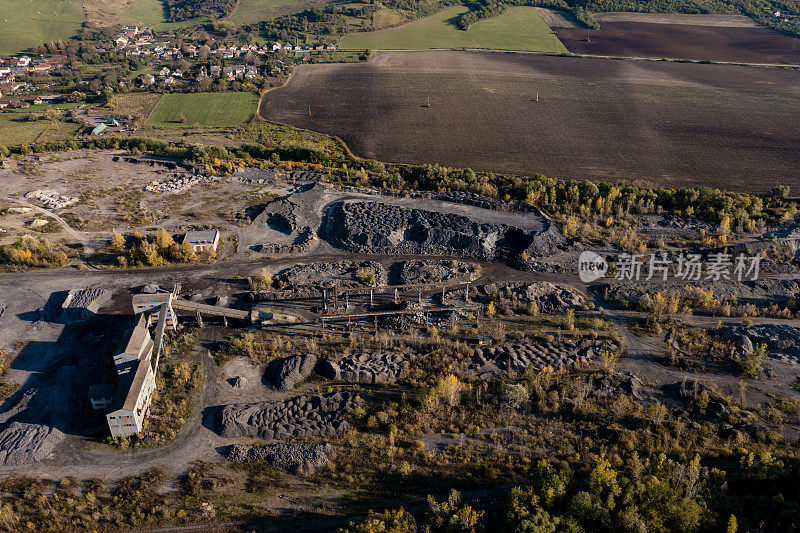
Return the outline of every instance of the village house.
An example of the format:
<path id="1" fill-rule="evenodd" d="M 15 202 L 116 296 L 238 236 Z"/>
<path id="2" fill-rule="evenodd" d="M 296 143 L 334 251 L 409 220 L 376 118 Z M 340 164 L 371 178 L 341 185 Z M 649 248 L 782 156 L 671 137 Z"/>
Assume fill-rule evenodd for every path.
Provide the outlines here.
<path id="1" fill-rule="evenodd" d="M 192 248 L 195 253 L 212 252 L 216 252 L 220 236 L 219 230 L 203 230 L 201 231 L 188 231 L 183 239 L 183 243 L 188 243 Z"/>
<path id="2" fill-rule="evenodd" d="M 155 77 L 152 75 L 148 73 L 142 75 L 140 79 L 141 79 L 142 83 L 144 86 L 148 86 L 152 85 L 155 81 Z"/>

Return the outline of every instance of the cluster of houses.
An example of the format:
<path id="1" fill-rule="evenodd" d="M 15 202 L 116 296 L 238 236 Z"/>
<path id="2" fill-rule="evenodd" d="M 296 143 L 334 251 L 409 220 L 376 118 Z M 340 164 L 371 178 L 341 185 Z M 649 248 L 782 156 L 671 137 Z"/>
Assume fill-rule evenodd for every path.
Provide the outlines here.
<path id="1" fill-rule="evenodd" d="M 215 78 L 224 77 L 230 81 L 241 79 L 252 80 L 260 77 L 265 70 L 253 65 L 242 65 L 224 66 L 212 65 L 207 70 L 205 66 L 201 67 L 198 74 L 194 79 L 198 83 Z M 139 78 L 143 86 L 150 86 L 156 83 L 158 77 L 162 80 L 164 85 L 169 86 L 174 85 L 178 81 L 185 78 L 188 73 L 178 69 L 173 71 L 167 67 L 163 67 L 156 76 L 148 73 L 144 74 Z M 282 70 L 278 67 L 272 67 L 271 75 L 279 75 Z"/>
<path id="2" fill-rule="evenodd" d="M 14 57 L 7 59 L 0 59 L 0 97 L 12 95 L 22 92 L 28 88 L 29 84 L 19 79 L 31 73 L 42 73 L 58 67 L 63 66 L 66 61 L 66 56 L 55 56 L 47 58 L 32 59 L 28 56 Z"/>
<path id="3" fill-rule="evenodd" d="M 55 104 L 64 102 L 68 100 L 68 95 L 49 95 L 47 96 L 37 96 L 21 99 L 0 100 L 0 109 L 18 109 L 27 108 L 31 105 L 46 104 Z"/>
<path id="4" fill-rule="evenodd" d="M 225 59 L 243 58 L 248 55 L 255 56 L 267 56 L 279 51 L 294 52 L 335 51 L 337 47 L 333 44 L 312 44 L 294 45 L 277 42 L 270 44 L 251 44 L 227 46 L 223 44 L 214 48 L 192 44 L 180 48 L 171 46 L 164 42 L 157 43 L 151 29 L 141 29 L 135 26 L 123 26 L 122 31 L 117 35 L 112 44 L 114 49 L 129 56 L 142 56 L 161 61 L 167 61 L 190 58 L 197 58 L 204 48 L 204 55 L 215 56 Z"/>

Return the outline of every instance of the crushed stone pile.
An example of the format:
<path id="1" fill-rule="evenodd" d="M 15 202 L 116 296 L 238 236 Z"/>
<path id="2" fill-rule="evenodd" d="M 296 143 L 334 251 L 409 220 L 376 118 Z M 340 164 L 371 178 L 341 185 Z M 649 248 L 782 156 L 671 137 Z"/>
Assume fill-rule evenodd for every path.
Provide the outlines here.
<path id="1" fill-rule="evenodd" d="M 728 280 L 722 279 L 716 282 L 710 280 L 692 281 L 688 286 L 686 281 L 679 280 L 673 281 L 651 281 L 647 283 L 610 283 L 599 286 L 597 290 L 607 301 L 613 301 L 632 307 L 645 295 L 654 296 L 658 291 L 663 295 L 673 293 L 684 294 L 687 287 L 697 288 L 706 291 L 713 291 L 715 297 L 724 297 L 735 296 L 740 304 L 751 302 L 774 302 L 784 306 L 789 299 L 795 298 L 800 291 L 800 280 L 794 279 L 784 279 L 762 278 L 757 280 L 738 281 L 734 279 Z"/>
<path id="2" fill-rule="evenodd" d="M 371 261 L 338 261 L 326 263 L 315 263 L 303 265 L 299 265 L 285 269 L 278 273 L 277 278 L 282 284 L 295 288 L 306 287 L 333 286 L 341 288 L 355 288 L 368 286 L 367 284 L 359 279 L 359 275 L 370 277 L 375 281 L 370 285 L 386 285 L 388 281 L 388 274 L 385 268 L 379 263 Z"/>
<path id="3" fill-rule="evenodd" d="M 334 449 L 330 443 L 318 444 L 284 443 L 277 443 L 264 446 L 234 445 L 228 449 L 226 456 L 229 460 L 237 462 L 254 461 L 265 462 L 277 469 L 294 475 L 305 476 L 311 475 L 328 464 L 330 455 Z"/>
<path id="4" fill-rule="evenodd" d="M 444 282 L 453 283 L 472 281 L 480 275 L 480 267 L 460 261 L 451 261 L 413 260 L 401 262 L 398 266 L 400 284 L 415 284 Z"/>
<path id="5" fill-rule="evenodd" d="M 326 395 L 303 395 L 283 401 L 227 405 L 218 414 L 218 432 L 224 437 L 239 437 L 244 436 L 283 440 L 292 437 L 307 437 L 325 435 L 330 436 L 349 429 L 349 423 L 343 417 L 356 407 L 356 396 L 348 392 L 339 392 Z"/>
<path id="6" fill-rule="evenodd" d="M 365 353 L 348 355 L 337 361 L 322 361 L 317 366 L 316 372 L 327 379 L 357 383 L 392 383 L 406 376 L 409 368 L 409 354 L 391 351 L 382 353 Z"/>
<path id="7" fill-rule="evenodd" d="M 169 194 L 184 192 L 197 185 L 204 183 L 209 183 L 221 179 L 212 176 L 180 174 L 175 174 L 174 177 L 164 180 L 156 180 L 144 187 L 145 191 L 154 193 Z"/>
<path id="8" fill-rule="evenodd" d="M 548 313 L 561 311 L 571 308 L 579 307 L 585 303 L 585 297 L 571 288 L 547 282 L 535 282 L 519 285 L 511 289 L 513 293 L 524 303 L 530 303 L 534 302 L 538 305 L 540 312 Z"/>
<path id="9" fill-rule="evenodd" d="M 735 325 L 724 326 L 721 332 L 723 337 L 734 343 L 737 352 L 745 354 L 752 354 L 758 344 L 765 344 L 767 348 L 766 355 L 775 360 L 790 364 L 800 364 L 800 328 L 784 324 L 760 324 L 751 326 Z"/>
<path id="10" fill-rule="evenodd" d="M 50 457 L 54 449 L 65 437 L 62 432 L 50 426 L 17 422 L 13 422 L 0 432 L 0 464 L 7 466 L 13 466 L 37 463 Z"/>
<path id="11" fill-rule="evenodd" d="M 524 372 L 529 368 L 539 371 L 546 367 L 558 370 L 574 367 L 581 364 L 585 364 L 600 357 L 606 352 L 615 352 L 619 349 L 616 344 L 609 340 L 578 341 L 573 339 L 565 339 L 559 344 L 529 338 L 508 342 L 495 347 L 476 348 L 470 367 L 478 378 L 487 380 L 496 378 L 507 372 L 516 373 Z"/>
<path id="12" fill-rule="evenodd" d="M 317 357 L 312 354 L 291 356 L 273 361 L 268 367 L 265 376 L 267 380 L 275 388 L 282 391 L 292 390 L 298 383 L 305 379 L 312 373 L 317 362 Z"/>
<path id="13" fill-rule="evenodd" d="M 73 205 L 80 200 L 76 197 L 64 196 L 54 190 L 48 189 L 41 189 L 28 192 L 24 196 L 28 199 L 35 199 L 40 201 L 46 208 L 53 209 L 62 209 Z"/>
<path id="14" fill-rule="evenodd" d="M 551 254 L 558 237 L 547 237 L 502 224 L 483 224 L 461 215 L 414 209 L 376 202 L 358 202 L 338 202 L 328 209 L 321 228 L 321 236 L 337 247 L 356 253 L 387 254 L 443 255 L 464 256 L 484 260 L 501 260 L 516 261 L 523 251 L 537 255 Z"/>

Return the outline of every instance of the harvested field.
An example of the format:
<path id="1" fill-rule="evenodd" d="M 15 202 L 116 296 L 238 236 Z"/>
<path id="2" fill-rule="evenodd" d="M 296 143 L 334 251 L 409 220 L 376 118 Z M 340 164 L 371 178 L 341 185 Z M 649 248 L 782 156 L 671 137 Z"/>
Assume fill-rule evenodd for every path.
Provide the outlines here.
<path id="1" fill-rule="evenodd" d="M 796 101 L 800 90 L 800 73 L 790 70 L 718 65 L 629 61 L 478 52 L 426 51 L 418 52 L 379 52 L 369 63 L 301 66 L 285 87 L 267 93 L 260 109 L 264 118 L 342 137 L 358 155 L 392 162 L 425 163 L 524 174 L 540 173 L 565 178 L 626 179 L 667 186 L 708 185 L 737 190 L 763 191 L 779 184 L 800 187 L 800 134 L 796 127 L 800 114 Z"/>
<path id="2" fill-rule="evenodd" d="M 753 63 L 786 64 L 800 65 L 800 39 L 793 38 L 764 27 L 743 25 L 737 26 L 686 24 L 675 24 L 652 22 L 621 21 L 602 21 L 600 29 L 590 31 L 580 28 L 555 28 L 555 33 L 572 53 L 635 57 L 647 57 Z M 586 42 L 587 32 L 591 39 Z"/>

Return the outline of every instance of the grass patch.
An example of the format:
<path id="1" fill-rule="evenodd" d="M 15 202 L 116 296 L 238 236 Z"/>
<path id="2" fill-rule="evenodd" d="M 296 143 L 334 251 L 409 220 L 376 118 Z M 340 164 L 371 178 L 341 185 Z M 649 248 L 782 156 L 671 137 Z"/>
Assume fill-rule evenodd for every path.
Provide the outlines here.
<path id="1" fill-rule="evenodd" d="M 166 18 L 166 8 L 164 3 L 160 0 L 135 0 L 119 17 L 118 23 L 123 24 L 132 24 L 139 23 L 148 26 L 165 22 Z"/>
<path id="2" fill-rule="evenodd" d="M 228 19 L 236 24 L 249 24 L 264 21 L 278 15 L 287 14 L 291 12 L 300 12 L 306 7 L 307 3 L 299 0 L 239 0 L 236 8 Z"/>
<path id="3" fill-rule="evenodd" d="M 254 93 L 192 93 L 188 94 L 167 94 L 159 101 L 146 123 L 151 126 L 160 127 L 190 127 L 194 126 L 217 127 L 228 127 L 235 126 L 248 122 L 253 118 L 258 100 L 258 95 Z"/>
<path id="4" fill-rule="evenodd" d="M 0 116 L 0 146 L 11 146 L 38 141 L 46 141 L 68 139 L 75 135 L 78 129 L 78 125 L 57 120 L 45 120 L 31 121 L 27 119 L 29 113 L 13 112 L 2 112 Z"/>
<path id="5" fill-rule="evenodd" d="M 80 29 L 86 18 L 81 2 L 74 0 L 38 0 L 34 3 L 29 0 L 3 0 L 0 4 L 0 55 L 10 55 L 35 50 L 37 46 L 45 42 L 60 39 L 65 40 L 75 35 Z"/>
<path id="6" fill-rule="evenodd" d="M 259 143 L 271 148 L 279 148 L 286 149 L 299 148 L 320 151 L 335 159 L 346 159 L 347 155 L 341 143 L 327 135 L 307 130 L 298 129 L 287 125 L 261 122 L 242 126 L 228 135 L 233 140 L 248 143 Z"/>
<path id="7" fill-rule="evenodd" d="M 345 35 L 340 42 L 341 49 L 419 49 L 442 48 L 478 48 L 541 51 L 545 52 L 566 53 L 566 49 L 553 32 L 544 22 L 533 7 L 521 6 L 513 7 L 500 16 L 474 23 L 467 31 L 459 30 L 456 25 L 457 17 L 469 9 L 461 5 L 449 7 L 431 16 L 400 26 L 383 30 Z"/>

